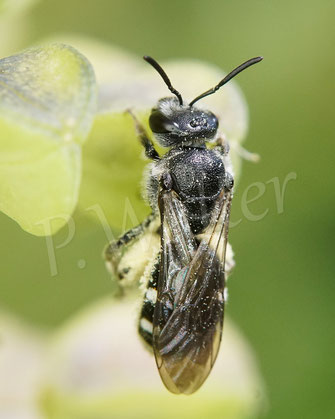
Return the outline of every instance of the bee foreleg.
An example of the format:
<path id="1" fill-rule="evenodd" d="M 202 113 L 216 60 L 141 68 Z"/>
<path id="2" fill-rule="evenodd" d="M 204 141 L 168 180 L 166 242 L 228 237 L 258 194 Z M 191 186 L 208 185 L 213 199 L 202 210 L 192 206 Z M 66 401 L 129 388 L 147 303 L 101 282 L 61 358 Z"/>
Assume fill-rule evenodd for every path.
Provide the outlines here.
<path id="1" fill-rule="evenodd" d="M 221 156 L 227 156 L 229 153 L 230 149 L 230 145 L 228 141 L 224 135 L 222 133 L 216 140 L 215 144 L 216 144 L 215 150 L 218 151 Z"/>
<path id="2" fill-rule="evenodd" d="M 147 133 L 144 127 L 143 126 L 132 112 L 131 110 L 126 111 L 130 114 L 134 121 L 135 125 L 135 129 L 141 143 L 144 148 L 146 157 L 147 157 L 152 160 L 160 160 L 160 157 L 154 146 Z"/>
<path id="3" fill-rule="evenodd" d="M 216 141 L 216 146 L 213 148 L 216 153 L 222 160 L 224 164 L 225 170 L 224 187 L 226 191 L 231 191 L 234 185 L 234 180 L 232 163 L 230 157 L 229 153 L 230 151 L 230 143 L 229 143 L 224 135 L 221 135 Z"/>
<path id="4" fill-rule="evenodd" d="M 230 149 L 234 151 L 236 153 L 243 159 L 253 162 L 258 162 L 260 158 L 259 154 L 255 153 L 253 153 L 245 149 L 239 142 L 235 140 L 230 140 L 229 143 L 225 137 L 226 136 L 221 135 L 216 141 L 216 145 L 218 145 L 214 148 L 219 151 L 221 155 L 226 156 L 227 156 L 230 150 Z"/>

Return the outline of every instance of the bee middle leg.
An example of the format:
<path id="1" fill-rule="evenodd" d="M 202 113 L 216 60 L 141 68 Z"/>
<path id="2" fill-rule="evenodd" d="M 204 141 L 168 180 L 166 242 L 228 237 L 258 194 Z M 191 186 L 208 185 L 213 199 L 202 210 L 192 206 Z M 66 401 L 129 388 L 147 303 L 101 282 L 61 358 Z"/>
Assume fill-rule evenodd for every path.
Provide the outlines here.
<path id="1" fill-rule="evenodd" d="M 145 265 L 152 254 L 159 245 L 159 235 L 157 232 L 157 228 L 159 221 L 157 214 L 152 213 L 140 224 L 124 234 L 118 239 L 108 244 L 104 254 L 107 268 L 111 274 L 121 280 L 124 284 L 128 284 L 141 277 L 143 273 Z"/>

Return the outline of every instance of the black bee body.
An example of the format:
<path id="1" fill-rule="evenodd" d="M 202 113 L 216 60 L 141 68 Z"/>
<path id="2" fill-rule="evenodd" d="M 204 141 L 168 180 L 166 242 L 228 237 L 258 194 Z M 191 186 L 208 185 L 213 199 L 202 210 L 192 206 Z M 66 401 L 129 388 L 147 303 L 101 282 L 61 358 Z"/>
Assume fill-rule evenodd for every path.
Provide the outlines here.
<path id="1" fill-rule="evenodd" d="M 150 129 L 161 146 L 170 149 L 163 156 L 159 156 L 143 127 L 132 114 L 139 137 L 148 158 L 152 159 L 147 184 L 147 196 L 153 213 L 139 226 L 131 230 L 106 248 L 106 259 L 110 270 L 120 278 L 140 279 L 146 286 L 139 324 L 139 334 L 153 349 L 158 369 L 163 382 L 171 392 L 189 394 L 197 390 L 206 379 L 215 361 L 220 345 L 223 322 L 226 274 L 234 264 L 231 249 L 226 257 L 228 231 L 233 182 L 227 144 L 218 135 L 218 118 L 211 112 L 194 106 L 195 102 L 214 92 L 242 70 L 260 61 L 260 57 L 248 61 L 235 69 L 216 86 L 196 98 L 188 104 L 184 103 L 180 93 L 173 88 L 166 74 L 156 61 L 149 57 L 144 58 L 158 71 L 172 93 L 177 97 L 162 98 L 152 110 L 149 120 Z M 144 264 L 135 267 L 135 261 L 140 253 Z M 131 249 L 124 254 L 121 248 L 131 243 Z"/>
<path id="2" fill-rule="evenodd" d="M 217 153 L 212 150 L 207 149 L 205 145 L 201 147 L 182 147 L 173 149 L 166 155 L 168 170 L 172 180 L 172 189 L 176 191 L 181 201 L 185 205 L 188 220 L 190 224 L 192 232 L 196 234 L 200 233 L 208 226 L 215 201 L 224 187 L 225 181 L 225 167 L 222 159 Z"/>

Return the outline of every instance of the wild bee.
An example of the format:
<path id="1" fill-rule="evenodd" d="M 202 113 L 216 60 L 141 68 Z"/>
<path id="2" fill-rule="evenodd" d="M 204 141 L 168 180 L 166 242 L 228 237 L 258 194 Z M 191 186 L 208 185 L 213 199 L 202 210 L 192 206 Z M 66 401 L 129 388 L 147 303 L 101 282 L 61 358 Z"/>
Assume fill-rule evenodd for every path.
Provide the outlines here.
<path id="1" fill-rule="evenodd" d="M 138 226 L 128 231 L 121 237 L 107 246 L 105 253 L 108 268 L 123 282 L 142 278 L 147 284 L 139 321 L 139 334 L 153 349 L 160 376 L 167 389 L 176 394 L 191 394 L 201 386 L 209 374 L 217 356 L 221 340 L 226 292 L 225 283 L 227 274 L 234 264 L 232 251 L 227 242 L 230 213 L 234 183 L 228 143 L 218 135 L 219 120 L 211 111 L 201 109 L 195 106 L 198 101 L 214 93 L 243 70 L 261 61 L 262 57 L 252 58 L 234 69 L 214 87 L 199 95 L 189 103 L 185 102 L 181 95 L 172 85 L 166 73 L 152 57 L 144 56 L 145 60 L 159 73 L 173 96 L 160 99 L 150 113 L 149 126 L 158 143 L 169 150 L 162 157 L 158 153 L 144 128 L 132 113 L 137 133 L 147 157 L 152 160 L 147 181 L 147 194 L 152 213 Z"/>

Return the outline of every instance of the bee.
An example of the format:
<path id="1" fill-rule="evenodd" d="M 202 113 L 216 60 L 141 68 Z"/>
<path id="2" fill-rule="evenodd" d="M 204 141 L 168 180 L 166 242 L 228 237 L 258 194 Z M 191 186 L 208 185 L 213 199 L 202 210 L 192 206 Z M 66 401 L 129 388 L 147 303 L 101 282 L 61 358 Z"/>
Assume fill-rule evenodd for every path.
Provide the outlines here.
<path id="1" fill-rule="evenodd" d="M 226 299 L 226 277 L 234 263 L 232 251 L 227 242 L 231 206 L 234 182 L 227 141 L 218 135 L 219 120 L 213 112 L 194 106 L 198 101 L 214 93 L 243 70 L 261 61 L 262 57 L 252 58 L 234 69 L 214 87 L 204 92 L 188 103 L 172 85 L 169 78 L 161 66 L 150 56 L 143 57 L 160 75 L 173 96 L 160 99 L 150 113 L 149 126 L 157 142 L 169 151 L 160 156 L 145 129 L 131 112 L 139 139 L 144 148 L 146 157 L 151 160 L 146 185 L 148 199 L 152 212 L 140 225 L 128 231 L 116 241 L 110 243 L 105 250 L 106 263 L 110 271 L 125 283 L 143 278 L 146 288 L 138 326 L 140 336 L 153 350 L 161 379 L 168 390 L 177 394 L 190 394 L 196 391 L 208 377 L 218 353 L 223 329 L 224 306 Z"/>

